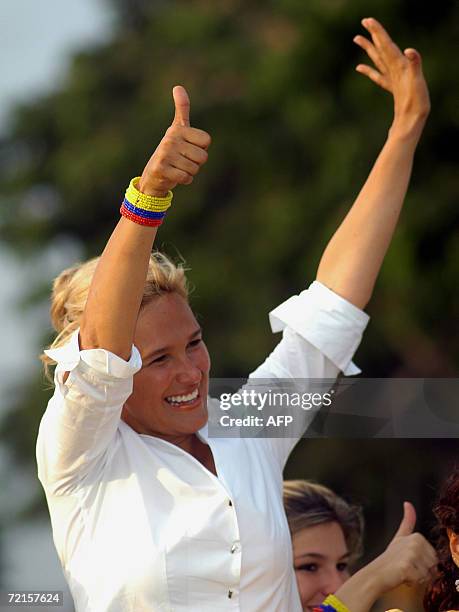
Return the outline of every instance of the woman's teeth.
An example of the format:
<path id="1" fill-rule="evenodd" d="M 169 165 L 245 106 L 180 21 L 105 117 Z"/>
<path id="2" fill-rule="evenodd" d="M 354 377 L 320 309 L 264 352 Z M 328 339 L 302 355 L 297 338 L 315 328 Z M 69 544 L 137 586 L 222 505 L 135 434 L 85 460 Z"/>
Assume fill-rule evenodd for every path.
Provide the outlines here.
<path id="1" fill-rule="evenodd" d="M 194 400 L 198 397 L 198 389 L 195 389 L 193 392 L 187 395 L 171 396 L 167 397 L 166 400 L 169 403 L 173 405 L 177 405 L 190 402 Z"/>

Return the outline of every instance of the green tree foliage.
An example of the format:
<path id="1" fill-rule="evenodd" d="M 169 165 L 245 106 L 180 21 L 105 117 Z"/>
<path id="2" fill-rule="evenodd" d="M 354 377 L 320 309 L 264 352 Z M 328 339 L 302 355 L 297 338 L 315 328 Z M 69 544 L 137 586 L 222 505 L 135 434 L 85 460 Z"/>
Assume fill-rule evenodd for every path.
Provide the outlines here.
<path id="1" fill-rule="evenodd" d="M 0 144 L 0 237 L 25 259 L 31 259 L 55 239 L 81 242 L 84 258 L 98 254 L 117 221 L 119 203 L 129 179 L 140 172 L 172 119 L 171 89 L 182 83 L 191 95 L 192 125 L 206 129 L 213 137 L 209 161 L 192 186 L 177 189 L 174 203 L 156 245 L 173 255 L 182 254 L 191 267 L 190 278 L 196 288 L 191 302 L 204 326 L 216 376 L 243 376 L 261 361 L 278 340 L 269 333 L 266 311 L 313 280 L 322 249 L 354 200 L 384 140 L 391 117 L 391 98 L 353 70 L 363 54 L 352 42 L 361 18 L 369 15 L 369 3 L 360 0 L 110 0 L 119 15 L 111 42 L 80 52 L 73 58 L 64 84 L 50 94 L 16 109 L 9 134 Z M 459 184 L 457 176 L 459 117 L 459 67 L 455 55 L 459 31 L 459 4 L 454 0 L 426 4 L 408 0 L 374 0 L 370 14 L 381 20 L 402 47 L 413 46 L 421 50 L 432 99 L 432 112 L 416 158 L 414 174 L 404 213 L 368 309 L 373 318 L 356 360 L 368 376 L 457 376 L 459 355 Z M 454 443 L 427 441 L 368 441 L 357 446 L 352 440 L 311 440 L 298 446 L 289 464 L 287 477 L 315 477 L 365 504 L 369 523 L 381 527 L 369 533 L 369 548 L 378 551 L 391 535 L 383 524 L 396 525 L 403 499 L 411 499 L 421 511 L 421 527 L 429 528 L 433 492 L 453 450 Z M 39 375 L 17 388 L 15 406 L 3 422 L 1 433 L 21 462 L 32 465 L 37 428 L 47 399 Z M 46 300 L 50 288 L 39 279 L 28 297 L 33 302 Z M 45 506 L 38 500 L 27 509 L 28 517 Z M 43 343 L 51 338 L 48 329 L 43 329 Z M 394 475 L 393 457 L 399 466 Z"/>
<path id="2" fill-rule="evenodd" d="M 181 253 L 191 267 L 190 278 L 196 289 L 191 301 L 205 328 L 215 376 L 243 376 L 262 360 L 278 340 L 269 333 L 266 311 L 313 280 L 321 251 L 356 196 L 386 136 L 392 113 L 392 98 L 353 70 L 363 55 L 352 41 L 369 9 L 364 0 L 221 0 L 162 1 L 114 0 L 119 16 L 111 42 L 76 54 L 64 84 L 52 93 L 18 109 L 0 152 L 3 160 L 0 191 L 1 238 L 28 259 L 55 238 L 65 236 L 81 242 L 87 257 L 100 253 L 117 220 L 120 201 L 129 179 L 141 170 L 173 117 L 172 86 L 182 83 L 190 93 L 192 125 L 208 130 L 213 140 L 208 164 L 191 187 L 177 189 L 174 205 L 156 244 L 171 254 Z M 418 152 L 413 180 L 400 225 L 369 308 L 373 319 L 357 359 L 368 376 L 449 376 L 458 371 L 459 357 L 459 224 L 457 161 L 459 70 L 453 51 L 458 35 L 459 5 L 453 0 L 424 4 L 403 0 L 377 0 L 371 4 L 372 15 L 381 20 L 402 47 L 414 46 L 421 51 L 432 97 L 432 114 Z M 38 421 L 46 400 L 34 380 L 18 394 L 18 406 L 3 426 L 21 458 L 31 458 Z"/>
<path id="3" fill-rule="evenodd" d="M 322 249 L 354 198 L 384 138 L 391 115 L 391 98 L 352 70 L 362 54 L 351 41 L 367 8 L 364 2 L 284 0 L 280 2 L 155 2 L 116 0 L 120 18 L 111 43 L 78 54 L 73 60 L 65 85 L 51 95 L 19 109 L 3 154 L 10 159 L 2 189 L 2 236 L 20 251 L 40 248 L 59 233 L 74 236 L 83 242 L 87 256 L 99 253 L 116 220 L 118 203 L 129 176 L 139 173 L 172 118 L 171 87 L 180 82 L 191 92 L 193 124 L 209 131 L 214 138 L 209 164 L 191 189 L 178 189 L 174 207 L 157 245 L 182 253 L 192 266 L 191 279 L 197 288 L 193 304 L 205 323 L 217 374 L 245 374 L 273 345 L 262 313 L 313 278 Z M 415 174 L 400 229 L 387 260 L 370 312 L 375 317 L 361 356 L 368 374 L 451 374 L 458 362 L 459 268 L 457 181 L 453 166 L 457 153 L 448 144 L 459 123 L 457 66 L 449 59 L 458 18 L 458 3 L 445 2 L 435 8 L 394 0 L 374 3 L 372 9 L 402 45 L 415 45 L 421 50 L 432 92 L 433 112 L 417 158 Z"/>

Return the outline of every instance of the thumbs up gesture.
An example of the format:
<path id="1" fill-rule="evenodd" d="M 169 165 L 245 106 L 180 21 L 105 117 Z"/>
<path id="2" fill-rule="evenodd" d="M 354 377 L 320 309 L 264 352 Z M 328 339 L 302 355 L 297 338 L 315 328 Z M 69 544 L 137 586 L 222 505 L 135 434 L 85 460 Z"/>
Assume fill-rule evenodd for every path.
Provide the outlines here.
<path id="1" fill-rule="evenodd" d="M 428 541 L 419 533 L 413 533 L 416 521 L 416 513 L 412 504 L 404 501 L 404 515 L 397 531 L 385 551 L 366 567 L 372 570 L 373 575 L 379 586 L 378 590 L 381 594 L 403 583 L 408 584 L 420 583 L 427 580 L 433 567 L 437 564 L 437 557 L 435 551 Z"/>
<path id="2" fill-rule="evenodd" d="M 175 115 L 172 123 L 144 169 L 138 187 L 140 191 L 149 195 L 164 196 L 178 184 L 187 185 L 191 183 L 203 164 L 207 161 L 208 155 L 207 150 L 211 142 L 209 134 L 202 130 L 190 127 L 190 100 L 185 88 L 177 85 L 173 90 L 173 97 L 175 108 Z"/>
<path id="3" fill-rule="evenodd" d="M 336 592 L 336 596 L 353 612 L 368 612 L 378 598 L 388 591 L 402 584 L 414 584 L 426 581 L 437 562 L 437 557 L 434 549 L 422 535 L 414 532 L 416 520 L 416 511 L 411 503 L 405 501 L 403 517 L 398 529 L 385 551 L 379 556 L 350 577 Z M 397 609 L 392 612 L 401 612 Z"/>

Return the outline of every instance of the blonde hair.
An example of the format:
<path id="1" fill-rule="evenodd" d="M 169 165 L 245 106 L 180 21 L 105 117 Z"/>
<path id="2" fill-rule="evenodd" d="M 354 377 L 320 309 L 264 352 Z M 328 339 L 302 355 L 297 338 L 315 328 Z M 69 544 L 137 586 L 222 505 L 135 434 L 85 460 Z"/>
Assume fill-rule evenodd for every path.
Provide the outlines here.
<path id="1" fill-rule="evenodd" d="M 283 500 L 290 531 L 292 536 L 304 529 L 324 523 L 335 522 L 339 524 L 343 532 L 347 547 L 350 554 L 350 561 L 355 562 L 362 553 L 363 539 L 363 515 L 360 507 L 350 504 L 327 487 L 307 480 L 285 480 L 283 487 Z"/>
<path id="2" fill-rule="evenodd" d="M 50 313 L 51 321 L 57 335 L 48 349 L 57 348 L 65 344 L 70 336 L 80 325 L 80 321 L 84 311 L 91 283 L 100 257 L 96 257 L 85 262 L 77 264 L 64 270 L 53 282 Z M 176 292 L 188 301 L 189 289 L 185 274 L 186 270 L 182 263 L 176 265 L 163 253 L 157 251 L 151 254 L 148 269 L 144 291 L 141 304 L 141 308 L 156 298 L 166 293 Z M 43 353 L 39 356 L 43 364 L 46 378 L 52 382 L 52 378 L 49 367 L 56 362 Z"/>

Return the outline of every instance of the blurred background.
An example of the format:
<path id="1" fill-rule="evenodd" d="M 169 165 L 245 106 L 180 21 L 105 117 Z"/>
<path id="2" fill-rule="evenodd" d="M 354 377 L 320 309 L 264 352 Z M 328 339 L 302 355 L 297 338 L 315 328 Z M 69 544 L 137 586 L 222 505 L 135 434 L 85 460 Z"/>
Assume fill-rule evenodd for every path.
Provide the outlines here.
<path id="1" fill-rule="evenodd" d="M 213 139 L 208 163 L 193 186 L 177 189 L 174 208 L 159 236 L 157 247 L 188 263 L 193 286 L 192 304 L 204 328 L 216 377 L 244 376 L 260 363 L 278 340 L 270 331 L 266 312 L 313 281 L 321 252 L 358 193 L 386 137 L 392 114 L 392 98 L 353 69 L 365 58 L 351 38 L 364 31 L 359 21 L 368 15 L 379 18 L 402 48 L 413 46 L 421 51 L 432 100 L 432 112 L 417 153 L 412 182 L 398 229 L 368 309 L 372 319 L 355 359 L 367 377 L 457 377 L 459 364 L 459 181 L 457 172 L 459 123 L 459 66 L 456 59 L 459 36 L 459 3 L 455 0 L 423 4 L 410 0 L 276 0 L 185 0 L 77 0 L 31 3 L 27 0 L 5 0 L 1 3 L 0 180 L 0 341 L 0 589 L 65 589 L 53 546 L 45 501 L 36 477 L 34 446 L 39 422 L 51 392 L 42 377 L 38 355 L 53 336 L 47 313 L 51 280 L 66 266 L 100 253 L 118 218 L 119 203 L 130 177 L 139 174 L 173 118 L 172 86 L 182 83 L 190 93 L 192 125 L 209 131 Z M 363 505 L 367 521 L 366 560 L 383 550 L 401 519 L 403 500 L 409 499 L 418 507 L 419 528 L 427 535 L 432 524 L 431 507 L 438 485 L 456 461 L 456 440 L 381 440 L 321 439 L 301 441 L 291 458 L 285 476 L 316 478 Z M 374 609 L 398 606 L 408 612 L 420 610 L 419 594 L 403 588 Z"/>

